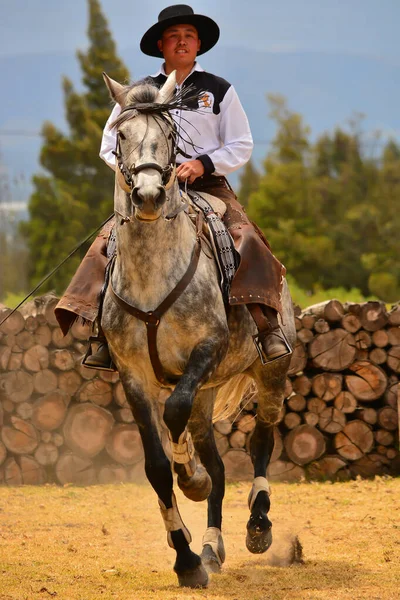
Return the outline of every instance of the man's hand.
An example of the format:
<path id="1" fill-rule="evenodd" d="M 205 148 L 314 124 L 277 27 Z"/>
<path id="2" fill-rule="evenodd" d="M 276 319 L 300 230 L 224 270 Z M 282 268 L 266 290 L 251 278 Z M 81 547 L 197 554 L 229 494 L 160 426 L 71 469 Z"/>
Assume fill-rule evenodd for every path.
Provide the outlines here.
<path id="1" fill-rule="evenodd" d="M 199 177 L 201 177 L 204 173 L 204 167 L 201 161 L 196 159 L 183 163 L 178 167 L 176 172 L 179 180 L 182 181 L 188 180 L 188 183 L 191 184 Z"/>

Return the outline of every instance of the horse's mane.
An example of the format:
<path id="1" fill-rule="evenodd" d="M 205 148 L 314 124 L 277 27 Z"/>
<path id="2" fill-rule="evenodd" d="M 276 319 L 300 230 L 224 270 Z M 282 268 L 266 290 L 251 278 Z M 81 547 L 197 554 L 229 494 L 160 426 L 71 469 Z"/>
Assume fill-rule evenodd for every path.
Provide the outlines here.
<path id="1" fill-rule="evenodd" d="M 195 92 L 193 86 L 190 86 L 177 92 L 169 102 L 163 103 L 158 103 L 155 101 L 158 95 L 160 88 L 148 79 L 144 79 L 131 85 L 125 92 L 125 102 L 120 114 L 110 125 L 111 128 L 118 127 L 123 123 L 135 117 L 138 113 L 147 114 L 154 116 L 160 116 L 164 120 L 169 119 L 169 115 L 170 111 L 177 109 L 189 111 L 199 110 L 199 99 L 205 92 Z"/>
<path id="2" fill-rule="evenodd" d="M 139 81 L 132 84 L 126 91 L 125 104 L 126 107 L 138 104 L 146 104 L 154 102 L 158 94 L 160 88 L 158 86 L 148 79 L 144 79 Z"/>

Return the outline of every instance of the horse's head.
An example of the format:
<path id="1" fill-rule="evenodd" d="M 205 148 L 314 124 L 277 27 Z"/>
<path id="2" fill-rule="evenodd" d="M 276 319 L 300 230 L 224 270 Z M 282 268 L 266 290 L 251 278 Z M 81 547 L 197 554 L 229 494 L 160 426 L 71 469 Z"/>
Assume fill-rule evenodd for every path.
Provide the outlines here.
<path id="1" fill-rule="evenodd" d="M 156 221 L 161 215 L 167 196 L 166 192 L 175 180 L 175 145 L 176 131 L 173 121 L 168 112 L 168 103 L 174 95 L 176 84 L 175 70 L 169 76 L 161 90 L 149 83 L 141 83 L 131 86 L 124 86 L 114 81 L 104 74 L 105 81 L 112 97 L 121 107 L 121 112 L 113 125 L 117 130 L 116 165 L 117 184 L 130 196 L 135 217 L 143 221 Z"/>

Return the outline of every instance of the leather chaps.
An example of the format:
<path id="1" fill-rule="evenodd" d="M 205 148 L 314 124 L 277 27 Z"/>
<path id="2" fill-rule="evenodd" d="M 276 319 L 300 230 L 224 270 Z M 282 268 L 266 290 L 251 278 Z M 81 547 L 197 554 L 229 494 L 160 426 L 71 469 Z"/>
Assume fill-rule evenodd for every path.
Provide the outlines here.
<path id="1" fill-rule="evenodd" d="M 230 305 L 243 304 L 259 304 L 268 306 L 281 313 L 281 295 L 283 282 L 286 271 L 284 267 L 272 253 L 268 243 L 260 229 L 248 219 L 245 210 L 238 201 L 236 196 L 224 177 L 214 176 L 205 176 L 197 180 L 187 188 L 213 195 L 225 202 L 227 208 L 224 218 L 224 222 L 233 238 L 236 249 L 240 256 L 240 264 L 232 282 L 229 299 Z M 55 315 L 65 336 L 75 320 L 80 319 L 93 324 L 98 314 L 100 303 L 100 292 L 104 282 L 107 260 L 107 242 L 115 220 L 111 220 L 101 231 L 92 244 L 55 309 Z"/>

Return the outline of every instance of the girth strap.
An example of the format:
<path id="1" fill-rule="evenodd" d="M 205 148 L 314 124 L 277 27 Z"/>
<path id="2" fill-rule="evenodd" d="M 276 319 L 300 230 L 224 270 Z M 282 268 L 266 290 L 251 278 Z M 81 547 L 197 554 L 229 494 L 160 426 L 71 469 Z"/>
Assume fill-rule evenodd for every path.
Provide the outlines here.
<path id="1" fill-rule="evenodd" d="M 199 236 L 201 231 L 201 219 L 199 219 L 197 225 L 197 239 L 193 251 L 190 263 L 185 273 L 174 289 L 170 293 L 154 311 L 145 312 L 135 307 L 120 297 L 113 288 L 111 279 L 109 289 L 111 297 L 122 309 L 145 323 L 147 330 L 148 346 L 151 363 L 155 374 L 158 381 L 163 384 L 169 383 L 166 377 L 158 354 L 157 345 L 157 332 L 161 317 L 174 303 L 180 296 L 186 288 L 192 279 L 197 268 L 201 250 L 201 245 L 199 240 Z"/>

